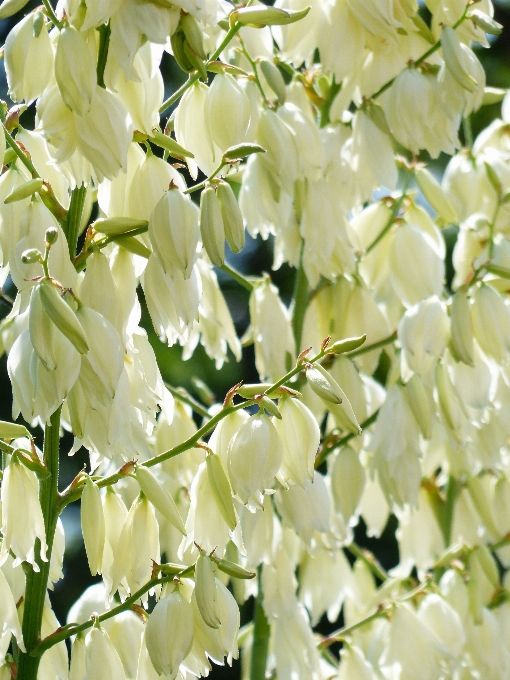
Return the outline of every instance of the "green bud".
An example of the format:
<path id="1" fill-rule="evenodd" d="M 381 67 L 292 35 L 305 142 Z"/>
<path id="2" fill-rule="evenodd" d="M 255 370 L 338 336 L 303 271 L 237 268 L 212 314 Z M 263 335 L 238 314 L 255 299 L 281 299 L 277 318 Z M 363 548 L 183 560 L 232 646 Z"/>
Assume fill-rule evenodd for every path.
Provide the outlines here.
<path id="1" fill-rule="evenodd" d="M 180 160 L 187 158 L 194 158 L 193 153 L 184 148 L 168 135 L 161 132 L 156 129 L 152 129 L 152 136 L 148 139 L 158 146 L 166 150 L 171 156 Z"/>
<path id="2" fill-rule="evenodd" d="M 321 399 L 334 404 L 342 404 L 342 397 L 335 380 L 321 367 L 318 365 L 310 365 L 306 369 L 306 377 L 311 388 Z"/>
<path id="3" fill-rule="evenodd" d="M 266 150 L 261 146 L 257 144 L 253 143 L 243 143 L 231 147 L 227 149 L 223 155 L 223 159 L 226 161 L 230 161 L 239 159 L 244 158 L 255 153 L 266 153 Z"/>
<path id="4" fill-rule="evenodd" d="M 48 245 L 52 245 L 55 244 L 58 239 L 59 232 L 58 231 L 55 227 L 49 227 L 46 231 L 45 236 L 45 240 Z"/>
<path id="5" fill-rule="evenodd" d="M 274 416 L 281 421 L 282 417 L 278 408 L 278 407 L 274 401 L 268 397 L 264 395 L 258 401 L 259 407 L 265 409 L 270 415 Z"/>
<path id="6" fill-rule="evenodd" d="M 174 563 L 166 563 L 159 566 L 160 570 L 162 573 L 170 575 L 177 574 L 188 569 L 187 565 L 183 565 Z"/>
<path id="7" fill-rule="evenodd" d="M 284 104 L 286 97 L 286 91 L 285 82 L 281 73 L 277 66 L 271 61 L 265 58 L 260 60 L 259 64 L 261 71 L 265 78 L 269 86 L 276 96 L 280 105 Z"/>
<path id="8" fill-rule="evenodd" d="M 21 255 L 21 259 L 24 264 L 32 264 L 37 263 L 42 261 L 42 255 L 38 249 L 32 248 L 33 249 L 28 249 L 24 251 Z"/>
<path id="9" fill-rule="evenodd" d="M 22 200 L 31 196 L 37 192 L 42 188 L 43 184 L 43 180 L 40 178 L 35 178 L 21 185 L 5 198 L 4 203 L 7 204 L 18 201 Z"/>
<path id="10" fill-rule="evenodd" d="M 355 350 L 362 346 L 366 340 L 366 335 L 362 335 L 362 336 L 344 339 L 336 342 L 327 348 L 327 354 L 341 354 L 350 352 Z"/>
<path id="11" fill-rule="evenodd" d="M 3 165 L 5 166 L 14 161 L 15 161 L 18 157 L 16 153 L 13 148 L 8 148 L 5 153 L 3 161 Z"/>
<path id="12" fill-rule="evenodd" d="M 203 190 L 200 199 L 200 230 L 204 247 L 212 263 L 217 266 L 222 266 L 224 262 L 224 245 L 225 237 L 223 221 L 220 204 L 215 192 L 213 188 L 209 186 Z"/>
<path id="13" fill-rule="evenodd" d="M 186 39 L 193 50 L 200 59 L 206 60 L 207 56 L 204 50 L 203 43 L 202 32 L 198 25 L 198 24 L 194 17 L 190 14 L 183 14 L 181 17 L 180 23 Z"/>
<path id="14" fill-rule="evenodd" d="M 231 13 L 229 18 L 230 26 L 240 23 L 240 24 L 257 28 L 261 28 L 268 25 L 287 25 L 298 21 L 305 17 L 311 9 L 309 7 L 299 11 L 287 10 L 271 7 L 261 6 L 247 7 L 235 11 Z"/>
<path id="15" fill-rule="evenodd" d="M 127 251 L 131 253 L 147 259 L 151 256 L 151 251 L 142 243 L 135 237 L 128 237 L 124 238 L 120 238 L 117 242 L 118 245 L 123 248 Z"/>
<path id="16" fill-rule="evenodd" d="M 239 565 L 235 563 L 228 560 L 216 558 L 214 555 L 210 557 L 217 565 L 219 569 L 228 575 L 234 578 L 243 579 L 250 579 L 255 578 L 256 574 L 245 569 Z"/>
<path id="17" fill-rule="evenodd" d="M 193 66 L 193 70 L 197 70 L 201 78 L 205 81 L 208 79 L 206 66 L 204 61 L 197 55 L 187 40 L 184 40 L 183 47 L 184 53 L 188 60 Z"/>
<path id="18" fill-rule="evenodd" d="M 221 179 L 217 186 L 216 194 L 219 201 L 223 221 L 225 237 L 233 253 L 238 253 L 243 249 L 245 242 L 245 234 L 243 217 L 233 191 L 229 183 L 222 180 Z"/>
<path id="19" fill-rule="evenodd" d="M 198 608 L 204 621 L 210 628 L 217 629 L 220 627 L 221 623 L 218 612 L 216 585 L 212 561 L 209 556 L 202 552 L 198 558 L 195 567 L 195 595 Z"/>
<path id="20" fill-rule="evenodd" d="M 485 167 L 488 178 L 491 184 L 495 190 L 498 195 L 501 196 L 503 192 L 502 187 L 501 181 L 499 177 L 496 172 L 488 162 L 484 162 Z"/>
<path id="21" fill-rule="evenodd" d="M 118 217 L 114 218 L 101 218 L 97 220 L 91 225 L 95 231 L 108 235 L 117 235 L 127 233 L 136 229 L 148 228 L 148 222 L 149 221 L 126 217 Z"/>
<path id="22" fill-rule="evenodd" d="M 57 291 L 57 289 L 51 283 L 43 282 L 40 286 L 39 290 L 43 306 L 46 312 L 55 325 L 72 343 L 80 354 L 87 354 L 89 349 L 85 333 L 74 312 Z"/>
<path id="23" fill-rule="evenodd" d="M 33 23 L 33 32 L 34 38 L 38 38 L 44 25 L 44 15 L 40 10 L 35 13 Z"/>
<path id="24" fill-rule="evenodd" d="M 224 470 L 220 459 L 218 455 L 212 453 L 206 456 L 206 463 L 208 478 L 215 500 L 224 520 L 231 531 L 236 527 L 237 522 L 230 484 Z"/>
<path id="25" fill-rule="evenodd" d="M 4 421 L 0 421 L 0 438 L 5 439 L 14 439 L 22 437 L 30 437 L 30 433 L 28 431 L 25 426 L 15 423 L 8 422 Z"/>
<path id="26" fill-rule="evenodd" d="M 170 39 L 172 50 L 172 52 L 177 63 L 182 70 L 188 73 L 192 72 L 195 68 L 186 55 L 184 48 L 186 38 L 183 32 L 177 29 L 172 35 Z"/>

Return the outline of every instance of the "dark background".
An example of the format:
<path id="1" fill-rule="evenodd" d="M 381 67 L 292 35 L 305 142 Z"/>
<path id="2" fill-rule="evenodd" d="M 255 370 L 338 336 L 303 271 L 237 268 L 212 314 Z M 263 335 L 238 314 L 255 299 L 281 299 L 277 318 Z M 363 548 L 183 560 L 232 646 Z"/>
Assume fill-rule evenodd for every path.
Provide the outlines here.
<path id="1" fill-rule="evenodd" d="M 233 357 L 219 372 L 199 345 L 191 360 L 182 362 L 180 347 L 168 348 L 160 342 L 153 331 L 149 316 L 144 308 L 142 324 L 149 334 L 163 378 L 174 386 L 183 386 L 196 395 L 192 378 L 197 377 L 209 386 L 219 401 L 230 387 L 242 379 L 246 382 L 257 382 L 252 346 L 244 348 L 242 362 L 236 363 Z M 57 584 L 51 598 L 57 616 L 63 624 L 70 607 L 88 585 L 96 581 L 90 575 L 81 537 L 78 503 L 66 508 L 62 517 L 66 533 L 66 550 L 64 564 L 65 578 Z M 486 71 L 488 85 L 505 88 L 510 87 L 510 1 L 496 2 L 496 20 L 508 28 L 493 44 L 491 50 L 475 49 Z M 272 260 L 272 241 L 251 240 L 248 236 L 247 244 L 241 255 L 229 256 L 230 263 L 245 274 L 258 274 L 262 271 L 270 271 Z M 218 270 L 218 277 L 230 308 L 238 334 L 242 335 L 248 326 L 248 292 Z M 375 552 L 385 568 L 390 568 L 398 563 L 398 552 L 394 535 L 397 522 L 392 518 L 380 540 L 367 539 L 362 525 L 357 528 L 357 541 Z M 64 488 L 82 468 L 87 461 L 86 451 L 82 450 L 71 459 L 65 455 L 72 445 L 72 438 L 67 434 L 62 441 L 61 477 L 60 488 Z M 11 420 L 11 389 L 6 370 L 6 356 L 0 357 L 0 420 Z M 165 79 L 166 97 L 188 77 L 175 66 L 174 59 L 165 53 L 161 69 Z M 270 275 L 278 287 L 284 301 L 288 304 L 292 295 L 294 271 L 285 265 Z M 474 136 L 499 114 L 499 104 L 483 108 L 471 117 Z M 27 11 L 37 6 L 38 2 L 30 2 L 22 12 L 15 16 L 0 22 L 0 44 L 4 43 L 9 30 Z M 240 677 L 235 663 L 233 669 L 214 667 L 210 678 L 224 679 Z M 3 68 L 0 74 L 0 97 L 10 103 Z M 456 230 L 451 227 L 445 235 L 450 253 L 456 237 Z M 33 109 L 23 115 L 23 123 L 30 130 L 33 126 Z M 252 603 L 248 602 L 242 610 L 243 623 L 251 618 Z M 0 320 L 9 312 L 8 306 L 0 300 Z M 34 433 L 38 445 L 42 448 L 42 432 L 38 429 Z M 320 625 L 321 633 L 331 629 L 325 619 Z M 5 292 L 12 297 L 16 294 L 8 282 Z M 438 170 L 449 160 L 445 157 L 438 160 Z"/>

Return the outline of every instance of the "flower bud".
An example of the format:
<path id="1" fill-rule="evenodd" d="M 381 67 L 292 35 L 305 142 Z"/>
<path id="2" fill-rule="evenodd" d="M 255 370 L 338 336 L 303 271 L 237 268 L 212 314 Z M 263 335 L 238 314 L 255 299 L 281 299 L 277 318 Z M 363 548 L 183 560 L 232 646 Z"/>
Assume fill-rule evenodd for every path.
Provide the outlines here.
<path id="1" fill-rule="evenodd" d="M 501 295 L 490 286 L 483 284 L 476 291 L 473 297 L 472 314 L 472 320 L 474 335 L 480 347 L 485 354 L 500 363 L 504 362 L 510 349 L 510 311 L 503 301 Z"/>
<path id="2" fill-rule="evenodd" d="M 64 103 L 74 112 L 83 118 L 90 110 L 96 89 L 97 78 L 95 61 L 83 34 L 71 25 L 67 25 L 60 31 L 56 48 L 55 63 L 55 77 Z"/>
<path id="3" fill-rule="evenodd" d="M 56 287 L 50 283 L 42 282 L 37 288 L 44 309 L 53 323 L 73 344 L 80 354 L 87 354 L 89 350 L 86 336 L 84 331 L 74 312 L 57 291 Z"/>
<path id="4" fill-rule="evenodd" d="M 205 113 L 212 140 L 219 148 L 223 152 L 235 145 L 240 144 L 246 141 L 246 134 L 250 120 L 251 107 L 247 96 L 232 75 L 225 73 L 216 75 L 208 92 L 205 104 Z"/>
<path id="5" fill-rule="evenodd" d="M 239 565 L 235 563 L 225 559 L 221 559 L 217 558 L 213 555 L 211 558 L 222 572 L 234 578 L 241 579 L 250 579 L 255 578 L 256 574 L 245 569 Z"/>
<path id="6" fill-rule="evenodd" d="M 233 191 L 229 183 L 222 180 L 217 185 L 216 195 L 219 201 L 223 222 L 224 231 L 226 239 L 233 253 L 238 253 L 243 249 L 245 242 L 245 235 L 243 219 L 241 212 Z"/>
<path id="7" fill-rule="evenodd" d="M 150 217 L 149 224 L 149 236 L 153 249 L 165 271 L 172 275 L 179 271 L 183 273 L 185 278 L 189 278 L 197 258 L 197 248 L 199 237 L 199 228 L 197 212 L 189 198 L 175 188 L 166 192 L 156 205 Z"/>
<path id="8" fill-rule="evenodd" d="M 287 10 L 271 7 L 261 6 L 245 7 L 231 13 L 229 18 L 231 27 L 236 23 L 248 26 L 259 28 L 270 25 L 287 25 L 298 21 L 305 17 L 310 10 L 310 7 L 300 10 Z"/>
<path id="9" fill-rule="evenodd" d="M 149 655 L 155 670 L 160 674 L 175 678 L 179 666 L 191 650 L 193 640 L 194 624 L 193 610 L 190 604 L 180 593 L 177 587 L 176 589 L 159 601 L 150 616 L 146 628 L 146 644 Z"/>
<path id="10" fill-rule="evenodd" d="M 426 168 L 420 167 L 415 168 L 415 178 L 418 185 L 425 197 L 433 208 L 446 223 L 458 224 L 458 217 L 454 206 L 440 185 L 431 173 Z"/>
<path id="11" fill-rule="evenodd" d="M 15 14 L 25 7 L 29 0 L 4 0 L 0 6 L 0 19 L 4 19 L 9 17 Z"/>
<path id="12" fill-rule="evenodd" d="M 203 41 L 203 33 L 196 20 L 190 13 L 181 14 L 180 25 L 190 46 L 199 58 L 206 61 L 207 56 L 204 50 Z"/>
<path id="13" fill-rule="evenodd" d="M 346 524 L 350 523 L 359 505 L 363 492 L 365 488 L 366 478 L 365 470 L 361 464 L 358 453 L 348 445 L 339 450 L 332 467 L 331 472 L 331 487 L 335 510 L 341 514 Z"/>
<path id="14" fill-rule="evenodd" d="M 263 57 L 259 62 L 260 69 L 269 86 L 277 97 L 278 102 L 281 106 L 285 102 L 286 94 L 286 89 L 285 82 L 281 73 L 277 66 L 273 62 Z"/>
<path id="15" fill-rule="evenodd" d="M 213 188 L 209 186 L 203 190 L 200 199 L 200 230 L 204 247 L 212 263 L 217 266 L 222 266 L 224 262 L 224 249 L 225 235 L 220 203 Z"/>
<path id="16" fill-rule="evenodd" d="M 266 153 L 266 149 L 258 144 L 252 143 L 240 143 L 242 144 L 237 144 L 230 147 L 225 151 L 223 155 L 223 159 L 227 161 L 233 161 L 242 159 L 249 156 L 253 154 Z"/>
<path id="17" fill-rule="evenodd" d="M 199 556 L 195 565 L 195 577 L 196 581 L 195 590 L 195 595 L 198 608 L 205 623 L 211 628 L 218 629 L 221 624 L 218 613 L 216 581 L 212 562 L 209 556 L 202 552 Z"/>
<path id="18" fill-rule="evenodd" d="M 53 245 L 57 242 L 59 234 L 59 232 L 56 227 L 50 227 L 46 230 L 45 235 L 45 241 L 49 246 Z"/>
<path id="19" fill-rule="evenodd" d="M 470 303 L 466 294 L 459 288 L 453 296 L 450 312 L 451 324 L 451 346 L 455 357 L 470 367 L 474 367 L 473 355 L 474 351 L 473 342 L 473 327 L 472 325 Z"/>
<path id="20" fill-rule="evenodd" d="M 119 235 L 137 229 L 148 227 L 148 221 L 129 217 L 114 217 L 112 218 L 101 218 L 97 220 L 91 225 L 95 231 L 108 235 Z"/>
<path id="21" fill-rule="evenodd" d="M 283 445 L 283 461 L 277 477 L 285 486 L 289 481 L 303 487 L 306 480 L 313 481 L 315 459 L 320 441 L 320 433 L 318 424 L 312 412 L 299 399 L 285 398 L 280 401 L 281 420 L 274 421 L 274 425 Z"/>
<path id="22" fill-rule="evenodd" d="M 318 364 L 313 364 L 306 368 L 306 377 L 311 388 L 320 398 L 327 402 L 330 402 L 334 404 L 342 404 L 342 394 L 341 390 L 336 382 L 329 373 Z"/>
<path id="23" fill-rule="evenodd" d="M 0 421 L 0 438 L 5 439 L 14 439 L 24 437 L 30 437 L 29 433 L 25 426 L 15 423 L 8 422 L 4 421 Z"/>
<path id="24" fill-rule="evenodd" d="M 21 259 L 24 264 L 31 264 L 40 263 L 42 260 L 42 255 L 40 251 L 35 248 L 24 250 L 21 256 Z"/>
<path id="25" fill-rule="evenodd" d="M 366 340 L 367 335 L 362 335 L 362 336 L 340 340 L 327 347 L 326 352 L 328 354 L 342 354 L 350 352 L 356 350 L 364 344 Z"/>
<path id="26" fill-rule="evenodd" d="M 410 407 L 420 428 L 421 433 L 425 439 L 430 439 L 432 435 L 432 410 L 430 400 L 427 394 L 421 378 L 417 374 L 413 374 L 409 381 L 405 384 L 405 394 Z"/>
<path id="27" fill-rule="evenodd" d="M 269 485 L 280 468 L 283 457 L 283 447 L 277 432 L 270 418 L 264 414 L 260 413 L 249 418 L 237 431 L 230 445 L 228 457 L 229 476 L 234 493 L 238 496 L 242 503 L 246 504 L 254 494 L 259 494 L 254 502 L 260 501 L 260 496 Z"/>
<path id="28" fill-rule="evenodd" d="M 81 499 L 81 524 L 87 557 L 92 576 L 102 572 L 102 559 L 105 540 L 105 523 L 100 491 L 97 485 L 87 476 Z"/>
<path id="29" fill-rule="evenodd" d="M 212 453 L 206 457 L 206 464 L 209 481 L 214 497 L 222 515 L 230 530 L 234 530 L 237 523 L 237 518 L 232 499 L 232 494 L 230 484 L 224 471 L 220 457 Z"/>
<path id="30" fill-rule="evenodd" d="M 43 185 L 43 180 L 40 178 L 35 178 L 19 186 L 10 194 L 4 199 L 4 203 L 7 204 L 25 199 L 33 195 L 40 190 Z"/>
<path id="31" fill-rule="evenodd" d="M 37 18 L 36 13 L 30 13 L 12 28 L 5 41 L 5 67 L 10 96 L 13 101 L 17 102 L 24 101 L 28 105 L 42 94 L 49 84 L 53 70 L 53 50 L 46 25 L 44 25 L 36 37 L 34 28 Z"/>
<path id="32" fill-rule="evenodd" d="M 186 533 L 183 522 L 176 505 L 171 495 L 160 483 L 154 474 L 146 466 L 138 465 L 136 469 L 136 477 L 141 489 L 145 495 L 158 511 L 169 520 L 169 521 L 181 534 L 186 535 Z"/>
<path id="33" fill-rule="evenodd" d="M 487 14 L 477 9 L 470 9 L 467 14 L 467 18 L 471 19 L 474 23 L 486 33 L 493 35 L 500 35 L 503 29 L 503 25 L 500 24 Z"/>

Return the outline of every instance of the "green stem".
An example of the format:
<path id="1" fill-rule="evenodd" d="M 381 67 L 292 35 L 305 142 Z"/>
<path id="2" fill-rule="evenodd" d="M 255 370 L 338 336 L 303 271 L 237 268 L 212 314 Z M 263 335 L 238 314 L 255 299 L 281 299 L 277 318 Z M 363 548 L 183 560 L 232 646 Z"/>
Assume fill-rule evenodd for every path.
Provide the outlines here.
<path id="1" fill-rule="evenodd" d="M 388 610 L 381 606 L 380 606 L 358 621 L 351 625 L 342 627 L 321 641 L 320 647 L 324 648 L 330 646 L 336 642 L 343 641 L 346 636 L 358 629 L 380 618 L 387 618 L 388 614 Z"/>
<path id="2" fill-rule="evenodd" d="M 315 462 L 315 469 L 318 469 L 327 457 L 335 450 L 345 445 L 353 438 L 358 435 L 351 433 L 349 433 L 343 437 L 326 449 L 323 449 L 317 456 Z M 360 424 L 362 430 L 373 424 L 376 420 L 379 413 L 379 409 L 368 418 Z"/>
<path id="3" fill-rule="evenodd" d="M 61 407 L 50 417 L 50 423 L 45 426 L 44 451 L 44 463 L 48 470 L 48 476 L 44 479 L 39 480 L 39 496 L 45 524 L 45 528 L 47 548 L 47 561 L 42 561 L 39 556 L 40 543 L 38 538 L 35 547 L 36 561 L 39 569 L 36 573 L 31 565 L 27 565 L 26 572 L 26 585 L 22 626 L 23 637 L 27 653 L 20 652 L 19 658 L 18 675 L 19 680 L 37 680 L 37 675 L 40 657 L 35 657 L 30 654 L 36 647 L 41 634 L 41 627 L 49 575 L 51 555 L 58 516 L 58 476 L 59 454 L 59 435 Z"/>
<path id="4" fill-rule="evenodd" d="M 194 74 L 190 75 L 189 79 L 171 96 L 163 103 L 159 110 L 160 114 L 164 113 L 170 106 L 180 99 L 180 98 L 199 78 L 199 73 L 195 72 Z M 216 61 L 221 54 L 241 28 L 241 24 L 238 23 L 231 27 L 220 45 L 207 61 L 205 64 L 206 68 L 212 62 Z"/>
<path id="5" fill-rule="evenodd" d="M 371 552 L 358 546 L 354 541 L 349 545 L 345 547 L 352 555 L 361 560 L 380 581 L 384 582 L 388 580 L 389 576 L 382 566 Z"/>
<path id="6" fill-rule="evenodd" d="M 251 652 L 250 680 L 265 680 L 270 634 L 270 626 L 263 608 L 263 597 L 261 573 L 262 569 L 259 565 L 258 570 L 258 593 L 255 604 L 253 642 Z"/>
<path id="7" fill-rule="evenodd" d="M 394 204 L 387 222 L 379 234 L 371 244 L 367 248 L 365 251 L 365 255 L 369 254 L 378 244 L 391 228 L 405 199 L 411 173 L 410 171 L 406 171 L 404 177 L 401 195 Z"/>
<path id="8" fill-rule="evenodd" d="M 255 62 L 249 54 L 241 37 L 240 36 L 239 41 L 241 45 L 241 49 L 243 54 L 248 61 L 252 68 L 253 72 L 254 80 L 258 88 L 262 98 L 262 102 L 267 102 L 267 98 L 262 86 L 260 79 L 258 75 L 257 66 Z"/>
<path id="9" fill-rule="evenodd" d="M 51 22 L 60 30 L 63 28 L 63 24 L 58 19 L 49 1 L 50 0 L 42 0 L 44 6 L 46 10 L 47 15 Z"/>
<path id="10" fill-rule="evenodd" d="M 147 225 L 133 230 L 119 234 L 115 234 L 107 236 L 97 241 L 94 241 L 87 246 L 74 260 L 74 265 L 77 272 L 82 271 L 85 267 L 87 258 L 97 249 L 101 249 L 107 246 L 108 244 L 139 235 L 148 231 Z M 149 250 L 147 254 L 151 254 Z"/>
<path id="11" fill-rule="evenodd" d="M 501 199 L 498 195 L 498 197 L 496 205 L 492 219 L 489 226 L 489 242 L 488 253 L 489 261 L 493 259 L 494 253 L 494 235 L 495 225 L 501 206 Z"/>
<path id="12" fill-rule="evenodd" d="M 186 194 L 190 194 L 202 189 L 212 180 L 216 177 L 226 164 L 222 158 L 220 165 L 215 169 L 211 175 L 201 182 L 186 189 L 183 193 Z"/>
<path id="13" fill-rule="evenodd" d="M 469 116 L 462 119 L 462 123 L 464 134 L 464 139 L 465 145 L 468 149 L 472 149 L 473 143 L 473 137 L 471 121 L 471 117 Z"/>
<path id="14" fill-rule="evenodd" d="M 7 129 L 3 123 L 4 134 L 7 144 L 9 145 L 16 155 L 25 166 L 31 174 L 33 179 L 40 178 L 40 176 L 32 162 L 16 143 L 14 139 L 10 133 Z"/>
<path id="15" fill-rule="evenodd" d="M 70 203 L 67 217 L 62 226 L 68 243 L 69 252 L 71 260 L 75 257 L 77 242 L 79 234 L 87 189 L 83 185 L 72 190 Z"/>
<path id="16" fill-rule="evenodd" d="M 237 281 L 240 285 L 250 292 L 254 291 L 254 285 L 249 281 L 241 274 L 232 268 L 225 264 L 220 266 L 221 270 L 227 274 L 232 278 Z"/>
<path id="17" fill-rule="evenodd" d="M 439 39 L 434 45 L 416 60 L 413 63 L 414 67 L 417 67 L 427 60 L 430 56 L 440 49 L 441 45 L 441 41 Z M 368 99 L 373 100 L 377 98 L 390 88 L 398 76 L 396 76 L 387 82 Z M 464 12 L 460 18 L 452 27 L 454 30 L 463 23 L 467 16 L 467 12 L 471 4 L 472 3 L 467 3 Z"/>
<path id="18" fill-rule="evenodd" d="M 336 83 L 334 77 L 333 77 L 328 94 L 327 98 L 322 105 L 318 110 L 318 117 L 319 127 L 323 128 L 330 123 L 330 110 L 333 102 L 336 96 L 342 87 L 342 83 Z"/>
<path id="19" fill-rule="evenodd" d="M 97 29 L 99 33 L 99 44 L 97 66 L 97 83 L 100 87 L 105 88 L 104 75 L 108 54 L 111 31 L 110 23 L 108 20 L 108 23 L 104 24 Z"/>
<path id="20" fill-rule="evenodd" d="M 300 263 L 296 275 L 293 295 L 292 310 L 292 326 L 297 352 L 299 353 L 301 349 L 302 334 L 305 316 L 308 303 L 308 282 L 303 265 L 303 246 L 301 252 Z"/>
<path id="21" fill-rule="evenodd" d="M 184 403 L 188 405 L 198 414 L 206 418 L 212 417 L 205 407 L 204 407 L 190 395 L 182 388 L 175 388 L 165 382 L 165 386 L 168 390 L 175 398 Z"/>
<path id="22" fill-rule="evenodd" d="M 32 653 L 33 657 L 39 659 L 44 652 L 60 642 L 86 630 L 94 625 L 94 620 L 90 619 L 83 624 L 70 624 L 60 629 L 43 639 L 34 649 Z M 173 574 L 164 578 L 155 577 L 149 581 L 120 605 L 111 609 L 99 616 L 96 620 L 103 622 L 125 611 L 128 611 L 143 595 L 156 586 L 171 582 L 178 576 L 183 574 Z"/>

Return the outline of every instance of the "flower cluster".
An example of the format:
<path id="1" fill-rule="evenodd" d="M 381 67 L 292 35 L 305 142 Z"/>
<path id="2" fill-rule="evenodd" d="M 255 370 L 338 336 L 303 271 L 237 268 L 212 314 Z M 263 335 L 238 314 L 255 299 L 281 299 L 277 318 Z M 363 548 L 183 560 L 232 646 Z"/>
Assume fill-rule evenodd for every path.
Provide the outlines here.
<path id="1" fill-rule="evenodd" d="M 415 0 L 277 0 L 274 6 L 218 0 L 60 0 L 54 9 L 48 0 L 15 24 L 2 48 L 12 108 L 3 107 L 0 134 L 0 284 L 10 279 L 17 292 L 10 313 L 0 324 L 0 340 L 13 390 L 13 419 L 44 430 L 44 451 L 21 422 L 0 424 L 0 449 L 3 455 L 0 569 L 0 676 L 28 680 L 120 680 L 191 679 L 241 656 L 243 678 L 261 680 L 270 672 L 281 680 L 508 678 L 510 487 L 510 143 L 510 94 L 488 87 L 473 45 L 489 46 L 487 35 L 500 33 L 490 0 L 426 0 L 427 15 Z M 259 383 L 234 385 L 222 404 L 204 406 L 182 391 L 165 384 L 142 322 L 142 296 L 156 333 L 169 346 L 180 344 L 185 361 L 200 343 L 217 367 L 242 357 L 242 344 L 253 344 Z M 103 580 L 81 595 L 61 628 L 46 592 L 63 577 L 65 537 L 59 514 L 78 499 L 88 565 Z M 246 233 L 274 243 L 274 270 L 285 263 L 296 270 L 295 294 L 288 308 L 267 273 L 247 279 L 229 266 L 245 246 Z M 380 537 L 391 514 L 396 517 L 400 563 L 389 573 L 354 541 L 354 529 L 362 520 L 369 536 Z M 91 465 L 59 494 L 58 462 L 61 428 L 75 436 L 72 453 L 85 446 Z M 249 327 L 241 342 L 218 281 L 218 268 L 249 290 Z M 190 78 L 165 101 L 161 61 L 166 51 Z M 470 114 L 486 104 L 502 102 L 501 116 L 471 141 Z M 240 629 L 239 606 L 255 597 L 254 621 Z M 343 626 L 325 638 L 312 631 L 323 616 Z M 24 9 L 25 0 L 3 0 L 0 19 Z M 442 154 L 451 157 L 441 178 L 426 163 Z M 35 129 L 25 129 L 23 115 L 28 106 L 35 111 Z M 457 234 L 452 256 L 447 250 L 442 229 Z M 343 642 L 339 660 L 328 649 L 335 642 Z M 166 122 L 159 116 L 177 104 Z"/>

